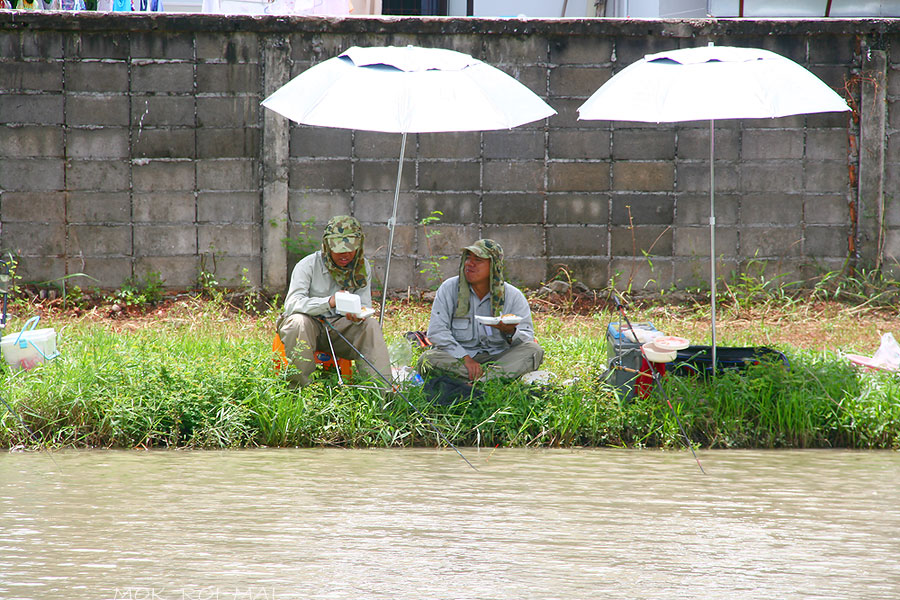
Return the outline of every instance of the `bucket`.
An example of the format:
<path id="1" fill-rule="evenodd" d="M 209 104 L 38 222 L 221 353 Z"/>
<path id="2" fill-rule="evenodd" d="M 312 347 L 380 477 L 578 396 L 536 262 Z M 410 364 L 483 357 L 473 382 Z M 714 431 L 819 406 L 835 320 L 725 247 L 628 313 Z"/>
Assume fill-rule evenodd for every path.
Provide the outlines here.
<path id="1" fill-rule="evenodd" d="M 40 317 L 36 316 L 27 321 L 20 332 L 3 336 L 0 340 L 0 352 L 12 371 L 29 369 L 39 364 L 57 357 L 59 353 L 56 346 L 57 340 L 56 331 L 52 328 L 35 329 Z"/>

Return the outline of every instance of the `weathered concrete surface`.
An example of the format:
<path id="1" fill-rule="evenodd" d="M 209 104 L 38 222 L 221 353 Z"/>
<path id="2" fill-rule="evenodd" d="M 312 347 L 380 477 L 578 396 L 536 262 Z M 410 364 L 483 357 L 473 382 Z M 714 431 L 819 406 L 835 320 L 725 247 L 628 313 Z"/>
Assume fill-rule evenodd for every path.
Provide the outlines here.
<path id="1" fill-rule="evenodd" d="M 576 110 L 593 91 L 616 72 L 651 51 L 707 44 L 757 46 L 775 51 L 805 65 L 848 99 L 854 113 L 716 122 L 716 254 L 721 276 L 760 259 L 791 280 L 840 267 L 848 258 L 861 265 L 896 265 L 900 250 L 900 209 L 891 201 L 900 182 L 900 56 L 896 50 L 900 24 L 896 19 L 776 20 L 520 20 L 514 19 L 221 17 L 205 15 L 42 14 L 0 13 L 0 247 L 17 252 L 25 280 L 46 281 L 81 271 L 114 288 L 127 277 L 157 270 L 170 286 L 192 285 L 200 267 L 214 265 L 219 283 L 240 284 L 243 278 L 281 292 L 295 257 L 287 254 L 282 238 L 309 233 L 315 242 L 325 221 L 335 214 L 353 213 L 365 224 L 369 251 L 381 273 L 399 150 L 399 135 L 297 126 L 261 107 L 260 102 L 287 79 L 353 45 L 420 45 L 452 48 L 481 58 L 512 74 L 555 107 L 559 115 L 509 131 L 412 135 L 407 145 L 390 286 L 425 285 L 431 257 L 451 256 L 441 267 L 451 273 L 459 247 L 480 236 L 494 237 L 506 247 L 511 278 L 535 286 L 563 269 L 594 288 L 615 284 L 654 287 L 708 285 L 709 124 L 665 125 L 578 121 Z M 420 221 L 435 211 L 443 213 L 430 239 Z"/>

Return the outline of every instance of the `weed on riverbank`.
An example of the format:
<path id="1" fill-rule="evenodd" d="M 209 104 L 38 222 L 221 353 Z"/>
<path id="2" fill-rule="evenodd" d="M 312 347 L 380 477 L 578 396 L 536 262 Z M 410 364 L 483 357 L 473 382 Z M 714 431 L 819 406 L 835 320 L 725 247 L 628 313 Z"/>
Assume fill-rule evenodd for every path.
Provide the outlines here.
<path id="1" fill-rule="evenodd" d="M 627 446 L 678 447 L 682 441 L 668 405 L 657 392 L 624 404 L 601 378 L 607 367 L 605 329 L 617 316 L 602 304 L 580 314 L 535 303 L 536 336 L 547 352 L 544 368 L 557 375 L 548 385 L 487 385 L 483 399 L 446 407 L 432 404 L 419 387 L 408 388 L 405 395 L 421 415 L 400 396 L 364 387 L 342 386 L 325 374 L 303 391 L 292 390 L 273 365 L 271 350 L 275 311 L 253 316 L 223 302 L 185 298 L 127 318 L 103 308 L 73 314 L 35 305 L 30 310 L 44 312 L 41 327 L 55 327 L 60 334 L 61 357 L 32 371 L 11 373 L 5 368 L 0 379 L 0 393 L 17 415 L 0 408 L 0 447 L 169 447 L 217 448 L 267 446 L 335 446 L 358 447 L 432 446 L 441 444 L 431 424 L 459 446 Z M 835 302 L 811 302 L 781 310 L 756 304 L 725 312 L 718 325 L 721 345 L 767 345 L 785 352 L 792 367 L 762 365 L 709 380 L 670 376 L 665 379 L 666 390 L 691 440 L 704 447 L 751 448 L 815 447 L 900 448 L 900 385 L 892 373 L 862 372 L 838 355 L 838 349 L 872 355 L 882 332 L 891 331 L 895 316 L 889 309 L 861 311 Z M 667 333 L 685 336 L 699 344 L 708 343 L 708 318 L 701 304 L 656 302 L 629 307 L 633 322 L 648 320 Z M 390 303 L 385 321 L 388 343 L 404 339 L 403 332 L 427 328 L 429 305 L 411 300 Z M 15 331 L 30 314 L 20 310 L 6 331 Z"/>

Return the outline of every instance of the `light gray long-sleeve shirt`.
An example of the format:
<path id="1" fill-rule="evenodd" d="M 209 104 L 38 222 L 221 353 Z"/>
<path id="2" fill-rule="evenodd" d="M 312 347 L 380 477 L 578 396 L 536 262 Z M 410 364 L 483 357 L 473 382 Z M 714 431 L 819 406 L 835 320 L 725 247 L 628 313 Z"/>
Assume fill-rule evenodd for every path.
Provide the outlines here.
<path id="1" fill-rule="evenodd" d="M 295 266 L 292 273 L 288 291 L 285 299 L 284 316 L 299 313 L 315 316 L 324 315 L 333 316 L 337 313 L 329 305 L 329 300 L 334 293 L 343 290 L 332 277 L 325 264 L 321 250 L 302 258 Z M 365 265 L 367 276 L 367 284 L 362 288 L 345 290 L 360 296 L 362 307 L 371 307 L 371 288 L 372 270 L 369 261 L 365 258 Z"/>
<path id="2" fill-rule="evenodd" d="M 458 318 L 453 317 L 457 307 L 459 275 L 445 280 L 437 291 L 433 305 L 427 335 L 435 347 L 448 353 L 455 358 L 460 359 L 467 355 L 474 357 L 477 353 L 486 352 L 493 355 L 502 353 L 513 345 L 534 340 L 534 331 L 530 308 L 522 292 L 510 284 L 505 282 L 505 299 L 502 314 L 514 314 L 524 318 L 518 325 L 510 343 L 497 328 L 484 325 L 475 319 L 475 315 L 491 317 L 491 294 L 479 300 L 475 293 L 471 290 L 469 311 L 466 317 Z"/>

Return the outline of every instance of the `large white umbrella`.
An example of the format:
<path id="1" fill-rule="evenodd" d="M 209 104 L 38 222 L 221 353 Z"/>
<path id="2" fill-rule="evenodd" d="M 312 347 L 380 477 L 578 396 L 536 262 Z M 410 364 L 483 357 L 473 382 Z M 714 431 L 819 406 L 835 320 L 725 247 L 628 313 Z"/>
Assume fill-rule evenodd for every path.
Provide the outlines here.
<path id="1" fill-rule="evenodd" d="M 407 133 L 474 131 L 508 129 L 551 116 L 556 112 L 532 91 L 504 72 L 468 55 L 450 50 L 408 46 L 404 47 L 354 47 L 303 72 L 263 101 L 263 105 L 296 122 L 310 125 L 402 134 L 400 155 L 390 228 L 380 320 L 383 319 L 399 193 Z"/>
<path id="2" fill-rule="evenodd" d="M 716 312 L 714 142 L 714 122 L 718 119 L 751 118 L 772 118 L 812 113 L 850 111 L 849 106 L 836 92 L 805 68 L 782 56 L 762 49 L 710 45 L 706 47 L 688 48 L 648 55 L 622 70 L 603 85 L 578 109 L 579 119 L 651 122 L 659 123 L 710 120 L 710 193 L 711 323 L 713 374 L 716 366 L 715 316 Z"/>

